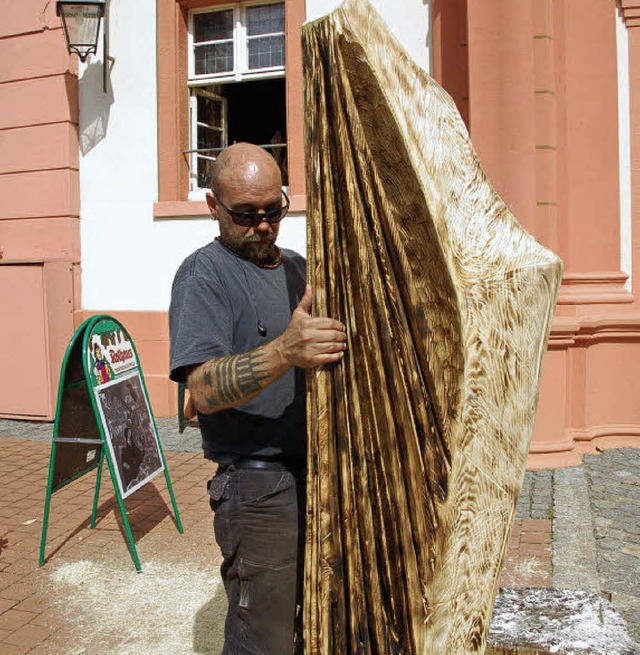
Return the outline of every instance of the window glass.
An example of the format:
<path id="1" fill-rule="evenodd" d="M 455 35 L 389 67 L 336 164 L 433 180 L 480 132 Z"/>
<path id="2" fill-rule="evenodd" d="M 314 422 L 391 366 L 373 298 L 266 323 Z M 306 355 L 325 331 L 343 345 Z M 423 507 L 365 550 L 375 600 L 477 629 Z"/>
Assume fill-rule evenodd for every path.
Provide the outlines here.
<path id="1" fill-rule="evenodd" d="M 213 74 L 233 71 L 234 67 L 234 55 L 233 42 L 222 42 L 213 44 L 198 46 L 195 47 L 195 75 Z"/>
<path id="2" fill-rule="evenodd" d="M 218 154 L 211 149 L 222 149 L 222 131 L 212 129 L 205 126 L 199 125 L 198 128 L 198 150 L 211 150 L 205 155 L 214 157 Z"/>
<path id="3" fill-rule="evenodd" d="M 249 40 L 248 45 L 248 61 L 249 69 L 255 69 L 279 66 L 283 66 L 285 62 L 285 58 L 284 35 L 280 36 L 269 36 Z"/>
<path id="4" fill-rule="evenodd" d="M 284 33 L 285 25 L 284 3 L 278 4 L 248 7 L 246 11 L 246 24 L 248 36 L 252 36 L 279 33 Z"/>
<path id="5" fill-rule="evenodd" d="M 215 158 L 203 157 L 202 156 L 198 158 L 197 165 L 197 188 L 209 190 L 211 189 L 212 173 L 212 168 Z"/>
<path id="6" fill-rule="evenodd" d="M 216 94 L 205 90 L 195 90 L 197 119 L 196 124 L 196 141 L 198 150 L 196 175 L 198 187 L 208 189 L 211 184 L 211 166 L 220 149 L 225 147 L 225 99 Z"/>
<path id="7" fill-rule="evenodd" d="M 285 38 L 284 34 L 285 24 L 284 3 L 269 5 L 255 6 L 246 8 L 246 24 L 248 39 L 247 43 L 248 57 L 248 66 L 249 70 L 273 67 L 284 66 L 285 60 Z"/>
<path id="8" fill-rule="evenodd" d="M 216 98 L 211 98 L 198 93 L 197 98 L 197 110 L 198 122 L 206 125 L 220 129 L 222 129 L 222 120 L 223 104 Z"/>
<path id="9" fill-rule="evenodd" d="M 193 34 L 195 43 L 218 40 L 233 39 L 233 9 L 228 10 L 194 14 L 194 19 Z"/>

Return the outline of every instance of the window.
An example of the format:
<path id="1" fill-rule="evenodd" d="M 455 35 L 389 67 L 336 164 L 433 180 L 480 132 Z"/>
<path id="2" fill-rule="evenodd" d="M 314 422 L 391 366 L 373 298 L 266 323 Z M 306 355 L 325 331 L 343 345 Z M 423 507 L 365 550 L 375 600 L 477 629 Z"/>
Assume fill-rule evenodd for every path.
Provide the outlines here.
<path id="1" fill-rule="evenodd" d="M 270 142 L 275 132 L 253 136 L 238 133 L 241 125 L 248 130 L 258 129 L 268 120 L 262 116 L 267 108 L 281 122 L 279 143 L 286 143 L 286 148 L 272 149 L 274 156 L 279 154 L 281 165 L 285 166 L 292 211 L 304 211 L 306 206 L 303 125 L 302 57 L 300 31 L 305 18 L 305 0 L 284 0 L 285 41 L 284 66 L 266 66 L 258 57 L 257 68 L 249 69 L 249 57 L 246 53 L 247 68 L 244 72 L 235 65 L 241 38 L 257 43 L 251 46 L 252 52 L 264 55 L 265 46 L 270 44 L 272 32 L 244 34 L 238 27 L 235 18 L 242 8 L 265 7 L 281 3 L 266 0 L 231 3 L 227 0 L 156 0 L 157 12 L 158 188 L 158 201 L 154 205 L 154 218 L 205 217 L 208 213 L 203 191 L 198 191 L 197 166 L 193 166 L 193 150 L 221 147 L 226 137 L 228 143 L 242 139 L 262 144 Z M 229 10 L 234 14 L 234 72 L 222 71 L 195 74 L 195 49 L 215 52 L 222 62 L 203 61 L 203 71 L 226 65 L 226 57 L 219 51 L 230 46 L 222 46 L 224 30 L 204 25 L 203 30 L 208 30 L 210 43 L 195 35 L 191 19 L 198 14 L 214 14 Z M 252 89 L 256 90 L 250 103 L 243 101 L 242 94 Z M 277 102 L 265 102 L 264 97 L 274 98 L 276 92 L 284 96 Z M 204 183 L 207 164 L 200 164 Z M 194 122 L 201 124 L 200 137 L 194 127 Z M 247 30 L 247 22 L 240 19 L 240 27 Z M 198 96 L 202 98 L 198 115 Z M 213 151 L 200 153 L 209 157 Z M 250 116 L 250 120 L 242 119 L 243 114 Z M 269 65 L 274 52 L 269 52 Z M 217 114 L 216 103 L 222 108 Z M 269 85 L 280 86 L 270 90 Z"/>
<path id="2" fill-rule="evenodd" d="M 284 183 L 288 185 L 287 172 L 287 128 L 285 72 L 285 3 L 280 2 L 267 4 L 240 3 L 222 8 L 193 10 L 189 15 L 188 73 L 190 124 L 190 198 L 202 197 L 211 184 L 211 165 L 219 151 L 228 145 L 240 141 L 247 141 L 266 147 L 273 155 L 281 167 Z"/>
<path id="3" fill-rule="evenodd" d="M 211 162 L 215 161 L 216 154 L 228 145 L 227 112 L 227 100 L 222 96 L 202 88 L 192 89 L 190 110 L 191 120 L 190 132 L 191 136 L 191 190 L 210 188 L 211 180 L 209 169 Z"/>

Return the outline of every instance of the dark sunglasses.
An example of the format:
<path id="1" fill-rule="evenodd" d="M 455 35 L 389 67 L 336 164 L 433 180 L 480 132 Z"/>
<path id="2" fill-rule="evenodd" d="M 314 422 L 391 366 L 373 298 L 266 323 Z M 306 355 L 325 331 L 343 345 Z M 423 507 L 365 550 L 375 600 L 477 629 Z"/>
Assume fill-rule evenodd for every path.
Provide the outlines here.
<path id="1" fill-rule="evenodd" d="M 265 221 L 270 224 L 275 224 L 281 221 L 287 213 L 289 209 L 290 203 L 289 199 L 286 193 L 282 191 L 283 196 L 285 201 L 284 205 L 278 208 L 260 212 L 244 212 L 232 210 L 225 205 L 215 193 L 214 194 L 217 202 L 226 212 L 234 223 L 243 227 L 257 227 L 261 222 Z"/>

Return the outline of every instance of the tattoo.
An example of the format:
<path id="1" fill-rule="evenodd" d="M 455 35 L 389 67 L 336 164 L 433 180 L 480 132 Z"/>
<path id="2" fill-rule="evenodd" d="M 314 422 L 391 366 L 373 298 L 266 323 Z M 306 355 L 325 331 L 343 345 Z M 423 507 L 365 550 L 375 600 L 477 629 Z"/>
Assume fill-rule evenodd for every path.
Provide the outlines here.
<path id="1" fill-rule="evenodd" d="M 251 397 L 261 390 L 265 385 L 261 384 L 269 377 L 266 359 L 263 353 L 258 350 L 243 354 L 226 357 L 204 363 L 202 380 L 204 385 L 203 394 L 204 400 L 211 410 L 237 404 L 242 401 Z"/>

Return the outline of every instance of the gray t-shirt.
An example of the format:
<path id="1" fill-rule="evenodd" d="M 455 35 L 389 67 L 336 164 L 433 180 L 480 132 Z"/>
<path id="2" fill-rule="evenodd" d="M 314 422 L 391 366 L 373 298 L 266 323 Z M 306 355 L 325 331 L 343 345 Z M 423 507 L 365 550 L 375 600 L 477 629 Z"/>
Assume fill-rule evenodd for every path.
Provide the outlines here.
<path id="1" fill-rule="evenodd" d="M 283 264 L 274 269 L 261 268 L 227 250 L 219 241 L 213 241 L 188 257 L 179 268 L 174 279 L 169 316 L 171 345 L 170 378 L 175 381 L 185 381 L 186 368 L 216 357 L 248 352 L 282 334 L 290 321 L 291 312 L 304 293 L 305 281 L 305 260 L 293 251 L 283 250 Z M 304 372 L 292 369 L 242 406 L 208 415 L 198 415 L 203 437 L 205 456 L 218 461 L 228 461 L 238 456 L 255 455 L 269 456 L 283 454 L 289 458 L 297 459 L 304 456 L 305 435 Z"/>

